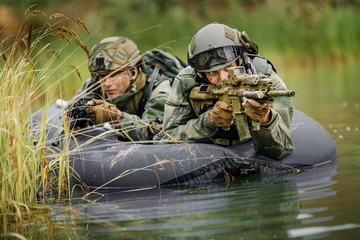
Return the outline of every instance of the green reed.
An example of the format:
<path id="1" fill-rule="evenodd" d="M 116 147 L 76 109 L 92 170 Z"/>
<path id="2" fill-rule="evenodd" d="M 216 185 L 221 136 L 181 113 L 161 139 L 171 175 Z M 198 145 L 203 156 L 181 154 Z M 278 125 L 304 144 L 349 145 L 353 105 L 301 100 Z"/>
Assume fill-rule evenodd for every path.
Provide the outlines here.
<path id="1" fill-rule="evenodd" d="M 34 238 L 47 237 L 52 237 L 59 233 L 56 225 L 50 217 L 45 214 L 49 209 L 45 204 L 51 199 L 63 200 L 70 197 L 71 192 L 68 175 L 68 166 L 66 150 L 50 163 L 43 155 L 47 149 L 45 145 L 46 133 L 46 118 L 41 122 L 35 136 L 29 120 L 33 110 L 33 104 L 38 99 L 44 99 L 46 109 L 54 97 L 49 89 L 61 88 L 61 82 L 65 78 L 56 74 L 62 63 L 57 60 L 61 52 L 67 45 L 75 43 L 88 53 L 87 47 L 73 30 L 63 24 L 72 21 L 64 15 L 58 13 L 47 17 L 45 13 L 40 10 L 33 10 L 31 6 L 25 14 L 22 24 L 14 42 L 10 43 L 5 39 L 1 44 L 0 53 L 1 58 L 0 65 L 0 156 L 0 219 L 1 224 L 0 237 Z M 40 16 L 45 19 L 45 23 L 39 27 L 34 26 L 33 19 Z M 58 46 L 60 42 L 65 42 L 57 52 L 52 46 Z M 53 176 L 54 168 L 59 168 L 58 177 Z M 77 25 L 85 27 L 79 19 L 74 19 Z M 44 63 L 44 58 L 49 60 Z"/>

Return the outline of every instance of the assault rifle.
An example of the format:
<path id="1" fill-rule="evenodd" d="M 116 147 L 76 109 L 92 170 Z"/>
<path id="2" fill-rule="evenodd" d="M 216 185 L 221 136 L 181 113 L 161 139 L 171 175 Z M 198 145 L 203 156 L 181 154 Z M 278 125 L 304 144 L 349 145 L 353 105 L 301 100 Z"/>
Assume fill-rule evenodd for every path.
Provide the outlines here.
<path id="1" fill-rule="evenodd" d="M 72 119 L 70 123 L 69 129 L 71 130 L 76 127 L 78 126 L 82 128 L 86 127 L 88 124 L 92 125 L 92 123 L 89 118 L 87 112 L 87 108 L 92 107 L 87 105 L 88 100 L 81 99 L 74 103 L 68 106 L 67 110 L 66 111 L 68 116 Z"/>
<path id="2" fill-rule="evenodd" d="M 220 100 L 232 105 L 235 116 L 235 121 L 237 125 L 240 140 L 247 138 L 250 136 L 248 132 L 248 127 L 240 123 L 247 123 L 246 116 L 242 104 L 242 97 L 253 99 L 261 103 L 269 103 L 273 102 L 275 97 L 283 96 L 290 97 L 295 95 L 295 91 L 285 90 L 278 90 L 274 88 L 271 80 L 264 75 L 252 75 L 246 74 L 245 68 L 243 66 L 231 67 L 230 66 L 227 79 L 222 80 L 223 84 L 217 86 L 213 84 L 203 84 L 192 89 L 190 93 L 190 99 L 194 107 L 201 109 L 212 104 L 214 100 Z M 252 121 L 253 130 L 259 130 L 261 126 L 259 122 Z M 240 134 L 248 134 L 246 138 L 244 135 L 240 136 Z M 241 132 L 247 131 L 247 133 L 241 133 Z"/>

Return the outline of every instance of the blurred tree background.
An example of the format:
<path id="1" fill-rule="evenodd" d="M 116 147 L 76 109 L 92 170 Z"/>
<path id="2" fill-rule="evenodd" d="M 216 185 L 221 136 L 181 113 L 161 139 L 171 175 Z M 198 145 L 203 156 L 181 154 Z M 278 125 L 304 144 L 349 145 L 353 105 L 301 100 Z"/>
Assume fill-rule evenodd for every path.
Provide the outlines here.
<path id="1" fill-rule="evenodd" d="M 90 33 L 82 29 L 77 32 L 82 41 L 90 48 L 104 37 L 117 35 L 130 37 L 137 43 L 140 49 L 144 52 L 153 48 L 162 48 L 186 61 L 187 46 L 194 34 L 202 27 L 211 22 L 223 23 L 241 31 L 245 30 L 253 40 L 257 42 L 259 46 L 260 54 L 268 58 L 276 65 L 278 69 L 285 68 L 289 65 L 304 66 L 330 62 L 336 62 L 359 61 L 360 26 L 360 0 L 231 0 L 212 0 L 202 1 L 180 0 L 107 0 L 90 1 L 86 0 L 51 0 L 23 1 L 9 0 L 5 3 L 0 3 L 0 38 L 3 46 L 15 38 L 19 31 L 19 26 L 26 10 L 29 6 L 36 4 L 35 8 L 41 10 L 46 16 L 31 19 L 34 26 L 41 27 L 44 23 L 44 18 L 56 13 L 62 13 L 71 19 L 78 18 L 84 21 Z M 84 51 L 78 50 L 73 46 L 64 51 L 72 54 L 71 58 L 65 60 L 67 65 L 77 68 L 79 74 L 73 73 L 62 84 L 63 97 L 69 99 L 76 91 L 80 85 L 89 75 L 86 62 L 87 56 Z M 54 49 L 58 48 L 57 42 L 53 40 L 52 45 Z M 67 67 L 60 75 L 71 69 Z"/>

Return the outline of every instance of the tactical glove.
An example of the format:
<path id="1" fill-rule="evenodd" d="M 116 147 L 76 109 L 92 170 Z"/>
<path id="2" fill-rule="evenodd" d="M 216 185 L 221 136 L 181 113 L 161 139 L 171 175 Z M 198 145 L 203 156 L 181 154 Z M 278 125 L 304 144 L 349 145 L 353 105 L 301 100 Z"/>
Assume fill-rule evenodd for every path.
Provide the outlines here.
<path id="1" fill-rule="evenodd" d="M 93 107 L 88 108 L 87 110 L 88 116 L 95 125 L 100 124 L 111 121 L 116 121 L 120 119 L 121 115 L 121 111 L 117 109 L 117 107 L 113 104 L 107 103 L 106 101 L 93 99 L 94 104 Z"/>
<path id="2" fill-rule="evenodd" d="M 264 124 L 268 123 L 269 119 L 270 109 L 270 105 L 269 103 L 265 103 L 261 104 L 257 102 L 255 102 L 259 104 L 256 104 L 256 105 L 248 101 L 248 99 L 244 99 L 243 106 L 245 110 L 245 114 L 255 121 Z"/>
<path id="3" fill-rule="evenodd" d="M 209 116 L 210 124 L 214 126 L 223 127 L 228 127 L 232 125 L 233 123 L 234 118 L 233 114 L 233 110 L 232 106 L 223 101 L 217 101 L 213 108 L 209 114 Z"/>

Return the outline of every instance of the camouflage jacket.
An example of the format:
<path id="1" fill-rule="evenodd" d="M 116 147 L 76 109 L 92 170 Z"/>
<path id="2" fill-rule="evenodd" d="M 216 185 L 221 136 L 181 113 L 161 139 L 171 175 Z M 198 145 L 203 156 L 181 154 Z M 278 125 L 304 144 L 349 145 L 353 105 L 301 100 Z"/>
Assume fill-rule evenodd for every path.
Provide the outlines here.
<path id="1" fill-rule="evenodd" d="M 208 116 L 210 109 L 197 116 L 190 103 L 189 96 L 191 89 L 196 86 L 201 85 L 195 79 L 196 75 L 194 69 L 188 67 L 180 71 L 175 79 L 171 93 L 166 103 L 164 115 L 163 131 L 154 136 L 154 140 L 166 141 L 171 140 L 170 134 L 174 138 L 184 141 L 206 142 L 215 137 L 220 132 L 220 128 L 212 126 L 209 121 Z M 260 130 L 256 131 L 249 130 L 254 141 L 254 145 L 256 152 L 277 159 L 281 158 L 290 152 L 293 148 L 293 143 L 290 136 L 290 124 L 293 113 L 293 105 L 291 99 L 287 97 L 277 97 L 271 105 L 272 118 L 268 124 L 261 125 Z M 254 63 L 253 65 L 258 71 L 268 76 L 272 81 L 276 88 L 285 90 L 286 86 L 280 78 L 275 72 L 272 65 L 265 63 L 258 66 Z M 237 133 L 236 127 L 233 130 Z"/>
<path id="2" fill-rule="evenodd" d="M 121 130 L 122 135 L 124 135 L 129 139 L 133 141 L 144 140 L 148 140 L 152 139 L 154 129 L 148 126 L 150 124 L 158 119 L 162 120 L 163 116 L 164 107 L 167 97 L 170 93 L 171 85 L 170 79 L 161 74 L 155 82 L 150 94 L 146 95 L 145 92 L 149 90 L 151 78 L 140 71 L 137 77 L 142 79 L 140 80 L 136 79 L 136 85 L 135 92 L 131 86 L 128 91 L 118 97 L 112 98 L 106 98 L 101 89 L 100 84 L 98 84 L 95 77 L 93 76 L 86 80 L 76 94 L 72 101 L 80 99 L 90 100 L 95 99 L 103 99 L 112 104 L 115 104 L 122 113 L 120 120 L 112 124 L 114 128 Z"/>

